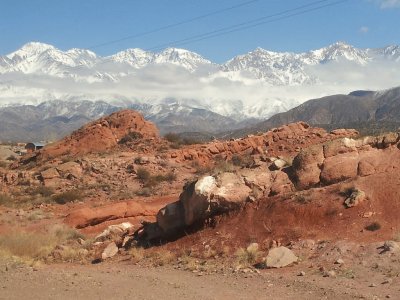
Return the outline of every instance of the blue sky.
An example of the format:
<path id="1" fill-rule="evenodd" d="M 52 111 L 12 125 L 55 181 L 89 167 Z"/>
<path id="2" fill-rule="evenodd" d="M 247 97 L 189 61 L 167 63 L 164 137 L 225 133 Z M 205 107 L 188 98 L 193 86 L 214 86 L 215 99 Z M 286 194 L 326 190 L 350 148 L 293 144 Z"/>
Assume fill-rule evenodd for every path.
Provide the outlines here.
<path id="1" fill-rule="evenodd" d="M 194 51 L 215 62 L 222 62 L 236 55 L 245 53 L 259 47 L 275 51 L 287 51 L 300 52 L 318 48 L 340 41 L 344 41 L 361 48 L 374 47 L 381 47 L 391 44 L 400 44 L 400 0 L 351 0 L 307 13 L 260 25 L 255 27 L 184 45 L 174 45 L 172 42 L 278 13 L 317 1 L 281 0 L 123 0 L 3 0 L 0 15 L 0 55 L 10 53 L 29 41 L 37 41 L 51 44 L 63 50 L 74 48 L 86 48 L 105 43 L 109 44 L 91 49 L 101 55 L 109 55 L 128 48 L 154 49 L 159 47 L 176 46 Z M 230 10 L 162 31 L 113 43 L 110 42 L 152 30 L 238 5 L 248 3 Z M 335 0 L 320 1 L 319 6 L 336 2 Z"/>

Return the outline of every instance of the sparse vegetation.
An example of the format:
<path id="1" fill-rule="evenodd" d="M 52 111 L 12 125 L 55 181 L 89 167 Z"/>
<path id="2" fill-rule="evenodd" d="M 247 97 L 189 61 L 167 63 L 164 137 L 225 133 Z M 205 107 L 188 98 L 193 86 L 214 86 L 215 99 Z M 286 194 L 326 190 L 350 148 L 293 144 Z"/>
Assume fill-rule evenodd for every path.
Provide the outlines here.
<path id="1" fill-rule="evenodd" d="M 57 245 L 67 241 L 83 237 L 83 236 L 75 231 L 75 230 L 65 226 L 56 226 L 49 229 L 48 233 L 30 233 L 22 231 L 18 231 L 6 234 L 0 236 L 0 255 L 4 257 L 19 257 L 23 262 L 30 263 L 37 261 L 45 261 Z"/>
<path id="2" fill-rule="evenodd" d="M 151 176 L 150 172 L 143 168 L 138 168 L 137 173 L 137 178 L 143 182 L 146 182 Z"/>
<path id="3" fill-rule="evenodd" d="M 139 262 L 145 258 L 145 250 L 143 248 L 139 247 L 132 247 L 129 251 L 130 256 L 131 254 L 132 259 L 135 263 Z"/>
<path id="4" fill-rule="evenodd" d="M 140 196 L 147 197 L 151 196 L 153 193 L 152 189 L 146 187 L 136 192 L 136 195 Z"/>
<path id="5" fill-rule="evenodd" d="M 214 171 L 215 173 L 219 173 L 230 172 L 234 171 L 235 167 L 231 162 L 220 159 L 222 160 L 218 160 L 215 166 Z"/>
<path id="6" fill-rule="evenodd" d="M 256 262 L 259 258 L 261 254 L 257 246 L 250 245 L 247 249 L 241 248 L 238 249 L 235 253 L 236 260 L 238 264 L 245 265 L 252 265 L 256 263 Z"/>
<path id="7" fill-rule="evenodd" d="M 120 139 L 119 144 L 125 144 L 136 141 L 143 138 L 143 135 L 141 133 L 137 132 L 129 132 L 128 134 L 121 138 L 121 141 Z"/>
<path id="8" fill-rule="evenodd" d="M 155 186 L 156 186 L 162 182 L 167 182 L 171 183 L 176 180 L 176 174 L 170 172 L 166 174 L 162 174 L 152 175 L 150 172 L 143 168 L 139 168 L 137 171 L 137 176 L 140 181 L 144 184 L 144 187 L 151 188 Z"/>
<path id="9" fill-rule="evenodd" d="M 198 161 L 194 161 L 192 164 L 192 166 L 195 170 L 195 174 L 199 175 L 203 175 L 211 172 L 212 168 L 208 165 L 200 165 Z"/>
<path id="10" fill-rule="evenodd" d="M 156 266 L 163 266 L 168 264 L 176 260 L 176 256 L 170 251 L 166 250 L 158 250 L 160 251 L 156 251 L 149 253 L 149 255 L 152 260 L 153 265 Z"/>
<path id="11" fill-rule="evenodd" d="M 17 256 L 24 259 L 37 260 L 41 260 L 46 258 L 51 252 L 56 245 L 57 241 L 55 238 L 48 235 L 35 233 L 17 232 L 0 236 L 0 249 L 2 253 L 2 256 Z"/>
<path id="12" fill-rule="evenodd" d="M 232 156 L 231 161 L 234 166 L 243 167 L 248 167 L 253 163 L 253 159 L 251 155 L 238 155 L 236 154 Z"/>
<path id="13" fill-rule="evenodd" d="M 294 198 L 294 200 L 298 203 L 302 204 L 306 204 L 310 202 L 309 198 L 308 200 L 304 195 L 296 195 Z"/>
<path id="14" fill-rule="evenodd" d="M 36 195 L 40 195 L 44 197 L 49 197 L 54 194 L 54 189 L 50 187 L 44 186 L 36 186 L 38 187 L 28 189 L 27 188 L 26 193 L 33 196 Z"/>
<path id="15" fill-rule="evenodd" d="M 10 206 L 13 202 L 13 200 L 10 196 L 6 194 L 0 193 L 0 205 L 6 206 Z"/>
<path id="16" fill-rule="evenodd" d="M 10 161 L 14 161 L 18 159 L 13 155 L 11 155 L 7 157 L 6 160 Z"/>
<path id="17" fill-rule="evenodd" d="M 174 149 L 178 149 L 179 148 L 183 145 L 187 145 L 200 144 L 201 142 L 201 141 L 191 138 L 181 138 L 178 134 L 172 133 L 167 133 L 164 137 L 169 143 L 170 141 L 170 147 Z"/>
<path id="18" fill-rule="evenodd" d="M 177 143 L 181 140 L 179 136 L 177 134 L 173 133 L 167 133 L 164 137 L 165 139 L 171 143 Z"/>
<path id="19" fill-rule="evenodd" d="M 340 185 L 338 193 L 342 196 L 345 197 L 349 197 L 356 189 L 354 185 L 355 184 L 349 183 L 345 183 Z"/>
<path id="20" fill-rule="evenodd" d="M 82 198 L 82 195 L 80 191 L 78 190 L 71 190 L 59 194 L 53 195 L 52 198 L 53 201 L 59 204 L 65 204 L 73 201 L 78 200 Z"/>

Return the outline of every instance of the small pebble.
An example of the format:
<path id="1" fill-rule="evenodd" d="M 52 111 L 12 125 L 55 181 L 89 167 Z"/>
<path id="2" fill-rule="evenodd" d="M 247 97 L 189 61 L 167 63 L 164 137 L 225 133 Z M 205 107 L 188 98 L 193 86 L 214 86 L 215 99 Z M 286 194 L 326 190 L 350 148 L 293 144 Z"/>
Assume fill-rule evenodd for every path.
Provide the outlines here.
<path id="1" fill-rule="evenodd" d="M 304 271 L 300 271 L 302 272 L 299 272 L 298 276 L 305 276 L 306 273 Z"/>

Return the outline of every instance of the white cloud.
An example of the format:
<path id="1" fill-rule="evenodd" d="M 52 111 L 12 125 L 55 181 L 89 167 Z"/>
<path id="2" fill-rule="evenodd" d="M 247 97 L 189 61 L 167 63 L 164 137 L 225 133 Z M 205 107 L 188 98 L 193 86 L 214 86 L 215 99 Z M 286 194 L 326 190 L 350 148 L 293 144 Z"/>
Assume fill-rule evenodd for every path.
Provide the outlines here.
<path id="1" fill-rule="evenodd" d="M 251 78 L 238 75 L 234 78 L 226 78 L 226 74 L 222 73 L 212 76 L 198 76 L 180 67 L 171 64 L 159 65 L 151 65 L 124 77 L 120 81 L 96 82 L 91 83 L 77 82 L 71 78 L 60 78 L 43 75 L 27 74 L 23 76 L 19 73 L 6 73 L 0 75 L 0 105 L 22 102 L 36 103 L 51 99 L 72 99 L 103 100 L 115 103 L 134 102 L 138 101 L 151 104 L 157 104 L 168 99 L 175 99 L 189 106 L 210 109 L 221 114 L 230 114 L 233 102 L 235 107 L 251 115 L 251 110 L 260 109 L 265 117 L 282 109 L 289 109 L 301 102 L 311 99 L 339 93 L 348 93 L 354 90 L 364 89 L 369 90 L 379 90 L 399 86 L 400 78 L 400 61 L 372 61 L 365 65 L 361 65 L 345 60 L 307 67 L 304 71 L 308 74 L 319 79 L 318 84 L 297 86 L 271 86 Z"/>
<path id="2" fill-rule="evenodd" d="M 384 9 L 400 7 L 400 0 L 377 0 L 374 2 L 377 2 L 383 10 Z"/>
<path id="3" fill-rule="evenodd" d="M 361 33 L 366 34 L 369 32 L 369 28 L 365 26 L 362 26 L 359 30 Z"/>

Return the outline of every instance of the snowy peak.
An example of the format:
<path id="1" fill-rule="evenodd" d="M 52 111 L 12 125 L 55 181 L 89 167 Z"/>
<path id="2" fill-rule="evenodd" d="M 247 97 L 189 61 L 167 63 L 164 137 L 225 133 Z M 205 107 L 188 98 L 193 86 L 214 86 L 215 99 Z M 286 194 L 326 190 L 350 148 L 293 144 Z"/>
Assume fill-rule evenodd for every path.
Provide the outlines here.
<path id="1" fill-rule="evenodd" d="M 128 49 L 117 53 L 111 56 L 107 57 L 109 59 L 116 62 L 121 63 L 126 63 L 134 67 L 135 68 L 141 68 L 145 66 L 151 62 L 153 58 L 153 53 L 145 51 L 141 49 L 137 48 L 131 48 L 133 49 Z"/>
<path id="2" fill-rule="evenodd" d="M 336 43 L 324 48 L 310 52 L 311 56 L 314 56 L 318 63 L 325 63 L 331 61 L 336 61 L 342 59 L 358 63 L 363 64 L 367 63 L 370 58 L 369 58 L 366 50 L 358 49 L 346 43 L 342 42 L 338 42 Z"/>
<path id="3" fill-rule="evenodd" d="M 184 49 L 172 48 L 168 48 L 158 53 L 154 53 L 140 49 L 134 48 L 119 52 L 116 54 L 109 57 L 112 61 L 120 63 L 127 63 L 135 68 L 139 69 L 151 64 L 162 64 L 169 63 L 183 67 L 192 72 L 194 72 L 200 65 L 207 64 L 211 64 L 211 62 L 205 59 L 198 54 Z"/>
<path id="4" fill-rule="evenodd" d="M 39 55 L 44 52 L 51 49 L 53 50 L 57 49 L 53 46 L 48 44 L 37 42 L 31 42 L 24 45 L 18 50 L 7 55 L 8 58 L 12 60 L 17 60 L 26 59 L 34 56 Z"/>

